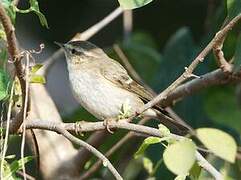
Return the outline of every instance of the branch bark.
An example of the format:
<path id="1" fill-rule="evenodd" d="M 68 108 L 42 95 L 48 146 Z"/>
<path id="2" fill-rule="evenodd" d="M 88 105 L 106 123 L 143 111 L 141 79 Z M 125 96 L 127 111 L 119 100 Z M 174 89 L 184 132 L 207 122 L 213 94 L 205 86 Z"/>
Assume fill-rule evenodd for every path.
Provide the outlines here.
<path id="1" fill-rule="evenodd" d="M 235 25 L 241 18 L 241 12 L 240 14 L 231 20 L 225 27 L 221 29 L 211 41 L 199 54 L 185 70 L 179 78 L 178 78 L 169 86 L 157 96 L 154 99 L 147 103 L 142 107 L 141 107 L 137 113 L 139 114 L 143 112 L 163 100 L 166 99 L 169 94 L 170 93 L 174 91 L 179 85 L 188 79 L 193 76 L 193 72 L 200 62 L 203 62 L 204 59 L 209 52 L 216 46 L 222 42 L 226 35 Z"/>
<path id="2" fill-rule="evenodd" d="M 63 129 L 74 132 L 81 132 L 79 133 L 90 131 L 95 131 L 102 130 L 106 129 L 106 125 L 102 122 L 84 122 L 76 124 L 77 123 L 55 123 L 42 120 L 34 120 L 34 121 L 26 123 L 26 128 L 32 128 L 43 129 L 52 131 L 59 132 L 58 129 Z M 164 137 L 166 133 L 162 134 L 159 129 L 154 128 L 136 124 L 130 123 L 124 120 L 120 121 L 110 121 L 108 122 L 109 128 L 114 128 L 123 129 L 139 133 L 150 136 L 160 137 Z M 222 175 L 204 158 L 203 158 L 201 154 L 197 151 L 196 154 L 196 158 L 200 165 L 201 166 L 211 174 L 216 180 L 220 180 L 222 179 Z M 170 134 L 171 138 L 179 140 L 183 139 L 184 137 L 174 134 Z"/>
<path id="3" fill-rule="evenodd" d="M 21 61 L 23 57 L 20 52 L 17 45 L 17 42 L 15 34 L 15 30 L 12 24 L 10 19 L 7 14 L 1 2 L 0 3 L 0 20 L 4 28 L 4 29 L 7 39 L 8 50 L 10 58 L 11 59 L 13 63 L 15 68 L 15 72 L 20 83 L 22 94 L 22 104 L 20 112 L 16 115 L 14 122 L 10 124 L 10 133 L 14 133 L 17 132 L 23 121 L 23 115 L 26 96 L 26 82 L 24 78 L 24 72 Z M 29 101 L 27 104 L 27 111 L 29 111 Z"/>
<path id="4" fill-rule="evenodd" d="M 201 90 L 211 86 L 225 84 L 233 82 L 236 82 L 241 80 L 241 78 L 240 74 L 233 74 L 229 72 L 224 72 L 223 70 L 219 69 L 218 69 L 211 72 L 205 74 L 199 78 L 198 79 L 194 79 L 183 84 L 177 87 L 175 90 L 168 94 L 167 98 L 160 101 L 160 104 L 164 107 L 166 107 L 174 104 L 179 100 L 188 96 L 195 93 L 195 92 L 199 92 Z"/>

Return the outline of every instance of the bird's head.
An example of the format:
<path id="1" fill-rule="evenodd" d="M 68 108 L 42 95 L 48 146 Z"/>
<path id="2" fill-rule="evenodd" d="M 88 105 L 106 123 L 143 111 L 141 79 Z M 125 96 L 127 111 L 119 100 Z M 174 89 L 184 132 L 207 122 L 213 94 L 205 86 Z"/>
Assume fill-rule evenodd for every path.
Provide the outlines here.
<path id="1" fill-rule="evenodd" d="M 88 62 L 94 59 L 100 59 L 107 56 L 102 49 L 91 43 L 87 41 L 69 41 L 69 42 L 64 44 L 56 42 L 55 43 L 63 49 L 66 57 L 67 63 L 76 64 L 81 64 L 85 62 Z"/>

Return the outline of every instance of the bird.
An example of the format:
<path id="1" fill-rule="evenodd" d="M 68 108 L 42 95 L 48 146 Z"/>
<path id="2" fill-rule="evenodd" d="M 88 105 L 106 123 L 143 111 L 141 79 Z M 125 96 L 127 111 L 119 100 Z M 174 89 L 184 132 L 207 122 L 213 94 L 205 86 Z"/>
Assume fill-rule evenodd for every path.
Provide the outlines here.
<path id="1" fill-rule="evenodd" d="M 148 90 L 131 78 L 126 69 L 117 61 L 111 58 L 100 48 L 90 42 L 86 41 L 75 40 L 65 43 L 54 42 L 63 49 L 66 59 L 70 82 L 72 91 L 75 98 L 79 104 L 95 117 L 100 120 L 116 119 L 117 117 L 122 118 L 126 118 L 130 115 L 136 113 L 139 109 L 142 106 L 147 102 L 153 99 L 155 97 Z M 169 124 L 183 128 L 184 125 L 172 119 L 166 111 L 160 105 L 155 105 L 155 106 L 144 111 L 141 115 L 145 117 L 150 117 L 159 119 Z"/>

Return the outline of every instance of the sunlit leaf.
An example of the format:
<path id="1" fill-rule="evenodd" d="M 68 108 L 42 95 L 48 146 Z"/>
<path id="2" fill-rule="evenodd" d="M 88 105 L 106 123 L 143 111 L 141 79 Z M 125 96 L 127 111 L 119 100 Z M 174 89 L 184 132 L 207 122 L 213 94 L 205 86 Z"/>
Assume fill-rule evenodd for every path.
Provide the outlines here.
<path id="1" fill-rule="evenodd" d="M 187 174 L 185 175 L 179 175 L 173 180 L 185 180 L 187 176 Z"/>
<path id="2" fill-rule="evenodd" d="M 147 157 L 143 157 L 142 161 L 143 159 L 143 165 L 146 170 L 148 173 L 148 174 L 152 174 L 153 170 L 153 165 L 152 161 L 148 158 Z"/>
<path id="3" fill-rule="evenodd" d="M 237 145 L 235 141 L 232 136 L 231 136 L 225 132 L 218 129 L 210 128 L 200 128 L 196 130 L 197 134 L 197 136 L 204 145 L 209 149 L 216 155 L 225 160 L 233 163 L 235 160 L 235 158 L 237 150 Z"/>
<path id="4" fill-rule="evenodd" d="M 10 172 L 5 175 L 6 180 L 7 179 L 19 170 L 21 170 L 23 165 L 24 164 L 25 164 L 32 160 L 34 158 L 31 156 L 26 156 L 28 157 L 24 157 L 23 159 L 16 160 L 11 163 L 9 167 L 10 168 Z"/>
<path id="5" fill-rule="evenodd" d="M 149 145 L 159 143 L 162 141 L 162 138 L 154 137 L 149 137 L 145 139 L 141 145 L 138 150 L 135 154 L 134 157 L 137 158 L 144 154 L 145 151 Z"/>
<path id="6" fill-rule="evenodd" d="M 195 156 L 196 146 L 191 140 L 187 139 L 180 141 L 178 141 L 175 143 L 168 146 L 165 150 L 163 156 L 164 162 L 168 169 L 177 175 L 186 175 L 192 167 L 195 162 Z"/>
<path id="7" fill-rule="evenodd" d="M 36 83 L 45 84 L 46 82 L 46 80 L 44 76 L 40 75 L 32 75 L 30 81 L 32 83 Z"/>
<path id="8" fill-rule="evenodd" d="M 124 9 L 133 9 L 141 7 L 146 5 L 151 2 L 153 1 L 151 0 L 118 0 L 120 4 L 120 6 Z"/>
<path id="9" fill-rule="evenodd" d="M 31 69 L 31 73 L 35 73 L 44 65 L 40 64 L 38 64 L 34 65 Z"/>

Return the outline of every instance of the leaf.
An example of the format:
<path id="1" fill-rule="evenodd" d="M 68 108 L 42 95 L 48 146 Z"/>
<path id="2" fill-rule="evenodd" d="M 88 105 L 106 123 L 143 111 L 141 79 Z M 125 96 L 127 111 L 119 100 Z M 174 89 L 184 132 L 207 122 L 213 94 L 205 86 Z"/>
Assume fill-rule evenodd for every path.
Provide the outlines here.
<path id="1" fill-rule="evenodd" d="M 239 0 L 226 0 L 227 12 L 228 14 L 226 19 L 226 23 L 228 22 L 233 18 L 238 15 L 241 11 L 241 1 Z"/>
<path id="2" fill-rule="evenodd" d="M 185 175 L 179 175 L 173 180 L 185 180 L 187 176 L 187 174 Z"/>
<path id="3" fill-rule="evenodd" d="M 237 150 L 237 145 L 235 141 L 232 136 L 231 136 L 225 132 L 218 129 L 210 128 L 200 128 L 196 130 L 197 134 L 197 136 L 204 145 L 209 149 L 216 155 L 221 158 L 229 162 L 234 163 Z"/>
<path id="4" fill-rule="evenodd" d="M 16 14 L 16 10 L 14 4 L 13 5 L 12 1 L 8 0 L 2 0 L 3 5 L 8 14 L 8 15 L 10 18 L 13 24 L 14 22 L 15 24 Z"/>
<path id="5" fill-rule="evenodd" d="M 199 166 L 197 162 L 195 163 L 194 164 L 189 173 L 189 176 L 191 180 L 198 180 L 201 173 L 202 168 Z"/>
<path id="6" fill-rule="evenodd" d="M 148 146 L 152 144 L 160 143 L 162 140 L 162 138 L 154 137 L 149 137 L 145 139 L 141 145 L 138 150 L 135 154 L 134 156 L 136 159 L 140 157 L 142 155 L 143 155 Z"/>
<path id="7" fill-rule="evenodd" d="M 32 83 L 36 83 L 45 84 L 46 82 L 46 80 L 44 76 L 40 75 L 32 75 L 30 81 Z"/>
<path id="8" fill-rule="evenodd" d="M 195 162 L 195 157 L 196 145 L 189 139 L 184 139 L 186 140 L 178 141 L 175 143 L 168 146 L 165 150 L 163 156 L 164 162 L 168 169 L 172 172 L 177 175 L 186 175 L 192 167 Z"/>
<path id="9" fill-rule="evenodd" d="M 40 11 L 39 7 L 38 2 L 37 0 L 32 0 L 28 1 L 30 2 L 30 7 L 31 5 L 30 9 L 34 12 L 35 12 L 36 15 L 38 15 L 41 25 L 47 27 L 45 28 L 49 28 L 48 25 L 47 21 L 45 17 Z"/>
<path id="10" fill-rule="evenodd" d="M 154 0 L 118 0 L 120 4 L 120 6 L 124 9 L 133 9 L 141 7 L 146 5 L 153 1 Z"/>
<path id="11" fill-rule="evenodd" d="M 235 96 L 234 90 L 230 88 L 219 87 L 219 88 L 212 89 L 214 90 L 208 92 L 208 93 L 205 97 L 205 107 L 204 107 L 207 114 L 212 120 L 219 124 L 220 124 L 231 127 L 239 132 L 241 132 L 241 125 L 240 121 L 241 113 L 240 108 L 237 101 L 237 96 Z"/>
<path id="12" fill-rule="evenodd" d="M 235 51 L 234 56 L 234 60 L 233 58 L 234 64 L 234 72 L 236 72 L 240 70 L 241 68 L 241 35 L 239 35 L 237 42 Z"/>
<path id="13" fill-rule="evenodd" d="M 26 164 L 28 162 L 32 160 L 34 158 L 31 156 L 26 156 L 28 157 L 24 157 L 22 162 L 22 159 L 21 159 L 13 161 L 10 165 L 8 165 L 8 170 L 4 172 L 4 179 L 9 179 L 11 176 L 11 179 L 14 174 L 15 173 L 19 170 L 22 169 L 22 165 L 23 167 L 22 163 Z M 7 162 L 5 163 L 9 164 Z"/>
<path id="14" fill-rule="evenodd" d="M 31 73 L 35 73 L 44 65 L 40 64 L 37 64 L 33 66 L 31 70 Z"/>
<path id="15" fill-rule="evenodd" d="M 0 101 L 7 97 L 8 96 L 8 92 L 7 88 L 8 84 L 8 77 L 6 73 L 6 72 L 1 69 L 0 70 Z"/>
<path id="16" fill-rule="evenodd" d="M 152 161 L 148 158 L 147 157 L 143 157 L 142 161 L 143 159 L 143 165 L 145 169 L 148 173 L 149 175 L 152 174 L 153 170 L 153 165 Z"/>

